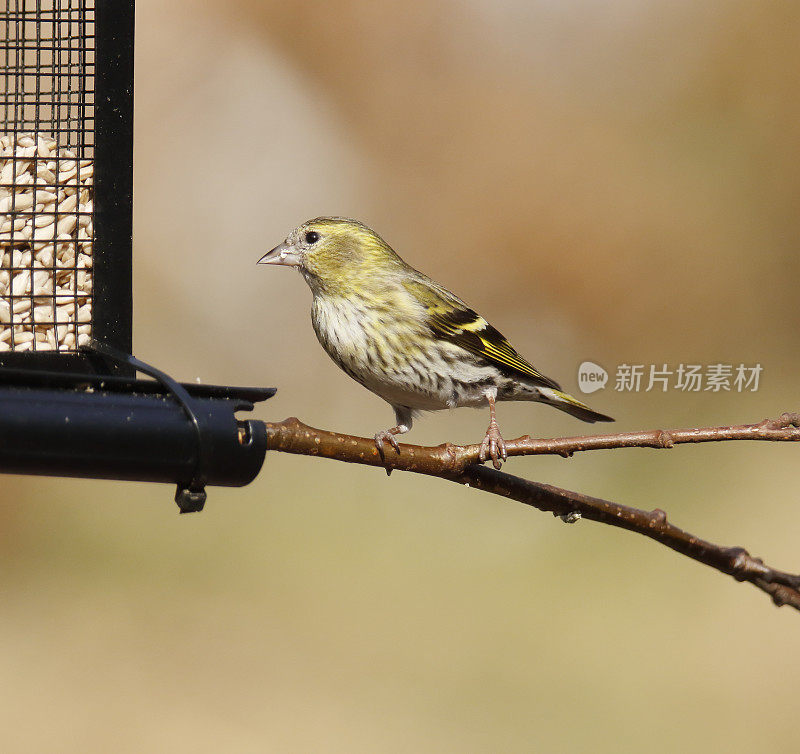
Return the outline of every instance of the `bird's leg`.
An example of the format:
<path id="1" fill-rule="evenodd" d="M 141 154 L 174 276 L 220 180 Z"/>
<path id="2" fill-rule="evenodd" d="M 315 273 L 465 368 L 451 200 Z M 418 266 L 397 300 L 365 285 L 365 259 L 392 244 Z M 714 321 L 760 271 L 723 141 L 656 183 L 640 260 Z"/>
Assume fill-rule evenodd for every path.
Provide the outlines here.
<path id="1" fill-rule="evenodd" d="M 383 461 L 385 462 L 384 445 L 387 440 L 399 456 L 400 450 L 395 435 L 404 434 L 410 431 L 413 422 L 411 409 L 404 407 L 392 407 L 394 408 L 397 425 L 391 428 L 376 433 L 374 437 L 376 447 Z"/>
<path id="2" fill-rule="evenodd" d="M 502 465 L 502 461 L 507 460 L 507 455 L 506 446 L 500 432 L 496 417 L 495 405 L 496 393 L 495 389 L 486 392 L 486 397 L 489 405 L 490 413 L 490 420 L 485 437 L 480 447 L 479 456 L 481 462 L 485 462 L 487 455 L 487 451 L 492 460 L 494 468 L 499 470 Z"/>

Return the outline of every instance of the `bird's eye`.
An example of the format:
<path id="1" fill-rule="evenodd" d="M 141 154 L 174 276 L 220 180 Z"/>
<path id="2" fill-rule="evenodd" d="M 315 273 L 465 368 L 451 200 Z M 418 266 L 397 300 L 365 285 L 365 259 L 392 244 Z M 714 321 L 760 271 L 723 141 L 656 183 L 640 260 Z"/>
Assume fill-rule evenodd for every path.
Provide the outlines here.
<path id="1" fill-rule="evenodd" d="M 314 231 L 310 231 L 305 234 L 305 239 L 306 243 L 310 244 L 314 244 L 318 241 L 320 237 L 318 233 Z"/>

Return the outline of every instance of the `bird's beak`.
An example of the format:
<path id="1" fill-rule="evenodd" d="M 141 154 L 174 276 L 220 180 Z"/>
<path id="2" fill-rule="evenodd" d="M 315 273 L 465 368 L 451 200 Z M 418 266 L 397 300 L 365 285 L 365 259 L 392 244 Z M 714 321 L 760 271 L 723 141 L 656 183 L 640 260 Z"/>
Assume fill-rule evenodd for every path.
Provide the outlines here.
<path id="1" fill-rule="evenodd" d="M 298 254 L 294 251 L 284 242 L 283 242 L 268 252 L 258 260 L 257 264 L 266 264 L 290 266 L 296 267 L 300 265 L 300 259 Z"/>

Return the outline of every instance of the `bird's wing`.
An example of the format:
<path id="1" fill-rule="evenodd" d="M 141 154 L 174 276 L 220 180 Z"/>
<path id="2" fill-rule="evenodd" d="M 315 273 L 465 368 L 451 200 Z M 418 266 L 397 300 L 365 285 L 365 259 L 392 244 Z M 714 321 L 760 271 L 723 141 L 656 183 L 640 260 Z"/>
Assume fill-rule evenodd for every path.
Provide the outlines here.
<path id="1" fill-rule="evenodd" d="M 434 337 L 456 345 L 473 354 L 477 355 L 510 376 L 521 376 L 541 386 L 560 389 L 558 384 L 538 371 L 514 349 L 505 337 L 482 317 L 451 293 L 431 280 L 423 279 L 420 273 L 420 278 L 402 282 L 408 293 L 425 308 L 428 325 Z"/>

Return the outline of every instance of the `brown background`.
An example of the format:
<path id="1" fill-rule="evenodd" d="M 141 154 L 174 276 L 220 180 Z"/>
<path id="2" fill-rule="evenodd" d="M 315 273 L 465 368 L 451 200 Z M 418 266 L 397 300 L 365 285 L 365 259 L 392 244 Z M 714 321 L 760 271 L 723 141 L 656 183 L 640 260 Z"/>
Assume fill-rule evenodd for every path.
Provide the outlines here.
<path id="1" fill-rule="evenodd" d="M 590 358 L 612 371 L 621 363 L 761 363 L 764 371 L 758 393 L 598 392 L 589 401 L 624 429 L 748 422 L 797 406 L 800 159 L 800 5 L 790 2 L 521 2 L 204 2 L 139 0 L 136 74 L 135 353 L 184 380 L 279 386 L 279 395 L 256 410 L 263 420 L 293 416 L 336 430 L 369 435 L 392 420 L 389 408 L 338 371 L 318 346 L 308 321 L 309 292 L 294 272 L 254 267 L 255 260 L 301 221 L 323 213 L 356 216 L 376 228 L 408 261 L 443 282 L 487 316 L 541 369 L 575 391 L 577 364 Z M 796 751 L 798 614 L 773 608 L 763 595 L 638 537 L 586 522 L 568 527 L 549 516 L 442 482 L 275 454 L 254 484 L 242 490 L 212 490 L 205 513 L 178 518 L 167 486 L 5 477 L 0 557 L 0 718 L 5 751 L 121 752 L 754 751 Z M 664 508 L 675 522 L 721 543 L 743 544 L 778 567 L 800 570 L 797 447 L 742 444 L 622 451 L 565 459 L 513 459 L 509 471 L 639 506 Z M 479 441 L 486 426 L 484 414 L 466 410 L 423 417 L 409 440 L 423 443 Z M 538 405 L 507 404 L 498 412 L 505 435 L 579 433 L 585 426 Z"/>

